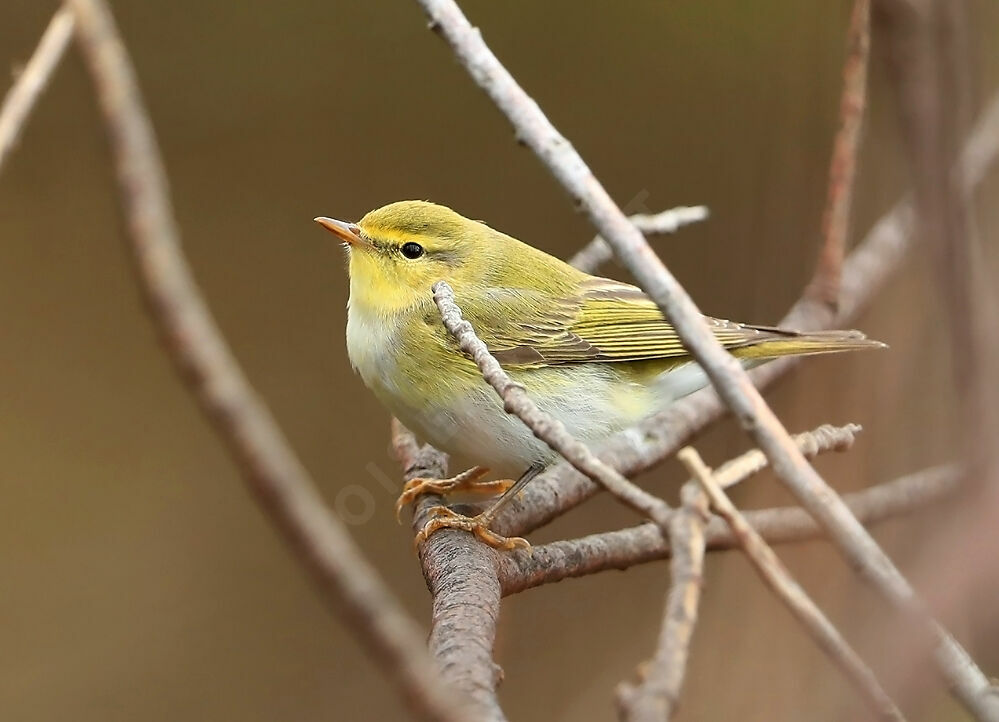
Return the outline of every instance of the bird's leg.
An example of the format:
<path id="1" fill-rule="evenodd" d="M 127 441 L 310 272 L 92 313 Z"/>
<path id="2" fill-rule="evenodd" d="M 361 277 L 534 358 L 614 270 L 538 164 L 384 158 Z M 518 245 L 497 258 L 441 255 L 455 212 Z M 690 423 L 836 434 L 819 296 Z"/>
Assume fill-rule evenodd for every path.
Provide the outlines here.
<path id="1" fill-rule="evenodd" d="M 473 533 L 483 542 L 494 548 L 506 550 L 512 550 L 517 548 L 530 549 L 530 545 L 525 539 L 518 537 L 504 537 L 490 530 L 489 527 L 499 512 L 516 497 L 523 488 L 545 468 L 542 464 L 538 463 L 529 467 L 516 482 L 505 491 L 502 496 L 484 511 L 473 517 L 465 516 L 443 506 L 432 507 L 429 511 L 431 518 L 416 536 L 414 543 L 418 546 L 436 531 L 446 528 L 461 529 Z"/>
<path id="2" fill-rule="evenodd" d="M 513 480 L 507 479 L 491 481 L 479 481 L 489 472 L 487 468 L 480 466 L 475 466 L 451 478 L 443 479 L 424 478 L 420 477 L 412 479 L 404 484 L 402 492 L 396 502 L 395 508 L 397 520 L 401 522 L 401 513 L 403 508 L 414 501 L 420 496 L 426 494 L 434 494 L 443 495 L 460 491 L 490 494 L 500 494 L 506 491 L 514 484 Z"/>

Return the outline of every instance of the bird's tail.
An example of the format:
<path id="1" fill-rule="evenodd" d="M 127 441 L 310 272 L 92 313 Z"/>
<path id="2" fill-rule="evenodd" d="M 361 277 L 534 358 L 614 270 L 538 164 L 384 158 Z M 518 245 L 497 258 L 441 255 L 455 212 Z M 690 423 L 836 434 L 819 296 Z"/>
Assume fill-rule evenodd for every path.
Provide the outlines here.
<path id="1" fill-rule="evenodd" d="M 810 355 L 869 349 L 887 348 L 886 344 L 866 337 L 863 333 L 853 330 L 843 330 L 804 332 L 776 328 L 754 327 L 758 331 L 764 332 L 765 336 L 746 345 L 730 349 L 731 353 L 738 358 L 749 360 L 761 360 L 796 355 Z"/>

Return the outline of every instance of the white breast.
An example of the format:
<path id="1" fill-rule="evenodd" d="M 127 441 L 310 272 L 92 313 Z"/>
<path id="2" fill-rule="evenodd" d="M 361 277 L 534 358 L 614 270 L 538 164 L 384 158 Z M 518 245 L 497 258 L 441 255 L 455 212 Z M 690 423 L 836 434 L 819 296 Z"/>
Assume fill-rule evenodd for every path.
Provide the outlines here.
<path id="1" fill-rule="evenodd" d="M 395 376 L 396 358 L 393 351 L 397 332 L 395 320 L 378 317 L 363 306 L 350 304 L 348 308 L 346 331 L 346 338 L 348 354 L 352 366 L 361 376 L 367 386 L 377 393 L 383 388 L 390 393 L 396 392 L 394 381 Z"/>
<path id="2" fill-rule="evenodd" d="M 496 473 L 516 475 L 524 471 L 532 462 L 553 460 L 555 454 L 518 419 L 505 413 L 496 394 L 484 381 L 472 388 L 436 400 L 435 404 L 418 403 L 399 386 L 408 382 L 398 371 L 398 321 L 376 315 L 359 305 L 348 308 L 346 339 L 350 361 L 365 383 L 392 414 L 424 440 L 449 453 L 462 455 L 468 462 L 488 466 Z M 514 380 L 522 383 L 538 405 L 563 423 L 574 437 L 585 443 L 592 444 L 705 385 L 705 375 L 697 365 L 690 364 L 664 374 L 635 397 L 634 403 L 622 405 L 609 369 L 597 364 L 582 364 L 574 367 L 511 371 Z M 550 374 L 575 376 L 571 384 L 553 384 Z M 558 392 L 546 394 L 544 390 L 558 386 Z"/>

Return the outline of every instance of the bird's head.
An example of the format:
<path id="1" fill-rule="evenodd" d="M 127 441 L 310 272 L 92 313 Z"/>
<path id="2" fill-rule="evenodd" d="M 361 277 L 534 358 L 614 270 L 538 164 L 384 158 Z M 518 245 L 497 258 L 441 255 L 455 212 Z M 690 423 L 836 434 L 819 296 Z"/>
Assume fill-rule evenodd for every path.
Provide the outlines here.
<path id="1" fill-rule="evenodd" d="M 361 303 L 378 312 L 391 313 L 430 300 L 432 283 L 444 279 L 456 289 L 473 287 L 482 282 L 496 267 L 509 262 L 507 251 L 512 245 L 522 245 L 480 222 L 468 219 L 446 207 L 422 201 L 400 201 L 372 211 L 354 224 L 323 217 L 314 220 L 342 240 L 348 253 L 352 303 Z"/>

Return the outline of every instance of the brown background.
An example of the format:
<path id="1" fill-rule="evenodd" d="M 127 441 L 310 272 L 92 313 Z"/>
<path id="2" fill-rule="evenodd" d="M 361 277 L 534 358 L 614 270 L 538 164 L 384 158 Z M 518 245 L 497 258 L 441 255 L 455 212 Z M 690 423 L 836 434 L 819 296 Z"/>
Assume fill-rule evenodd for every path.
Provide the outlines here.
<path id="1" fill-rule="evenodd" d="M 132 280 L 101 129 L 81 62 L 69 56 L 0 181 L 0 717 L 11 720 L 255 720 L 403 719 L 403 709 L 349 634 L 332 620 L 258 509 L 159 350 Z M 240 359 L 334 507 L 348 516 L 370 517 L 351 530 L 416 618 L 428 620 L 428 597 L 410 546 L 410 531 L 392 519 L 393 495 L 377 479 L 399 475 L 386 450 L 387 416 L 350 371 L 343 344 L 346 285 L 341 251 L 310 219 L 319 214 L 351 219 L 394 199 L 438 200 L 556 254 L 569 254 L 593 232 L 453 59 L 412 2 L 121 1 L 114 3 L 162 143 L 188 256 L 219 321 Z M 629 211 L 706 203 L 712 220 L 657 241 L 667 262 L 707 313 L 774 323 L 799 293 L 813 266 L 839 91 L 848 2 L 518 2 L 465 2 L 493 47 Z M 855 420 L 867 429 L 849 456 L 822 459 L 819 467 L 839 489 L 859 488 L 948 458 L 952 414 L 946 334 L 926 260 L 919 254 L 857 326 L 892 345 L 890 352 L 813 360 L 770 397 L 791 430 Z M 501 701 L 515 720 L 597 720 L 612 716 L 612 689 L 653 647 L 667 578 L 664 564 L 534 590 L 505 602 L 496 653 L 507 674 Z M 853 694 L 735 554 L 712 557 L 682 718 L 689 720 L 853 719 L 860 713 Z M 781 554 L 897 691 L 911 661 L 893 656 L 890 616 L 823 545 L 811 544 Z M 906 170 L 882 66 L 876 62 L 855 209 L 857 237 L 904 191 Z M 0 63 L 27 58 L 54 5 L 36 0 L 7 0 L 0 8 Z M 947 619 L 987 670 L 999 670 L 993 590 Z M 999 84 L 999 8 L 981 1 L 976 8 L 976 87 L 983 97 Z M 536 542 L 634 523 L 632 515 L 601 498 L 532 537 Z M 885 527 L 879 534 L 904 570 L 913 571 L 932 542 L 931 519 L 925 515 Z M 994 179 L 982 188 L 980 224 L 993 270 L 999 229 L 999 185 Z M 912 689 L 916 719 L 962 718 L 934 684 Z M 746 441 L 726 425 L 699 444 L 710 463 L 744 449 Z M 747 506 L 786 500 L 765 475 L 737 495 Z M 682 474 L 673 462 L 645 479 L 672 500 Z M 916 583 L 932 593 L 932 579 L 922 572 Z"/>

